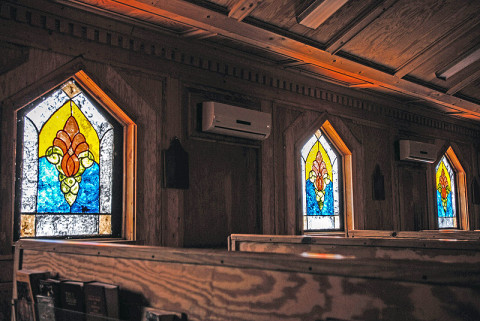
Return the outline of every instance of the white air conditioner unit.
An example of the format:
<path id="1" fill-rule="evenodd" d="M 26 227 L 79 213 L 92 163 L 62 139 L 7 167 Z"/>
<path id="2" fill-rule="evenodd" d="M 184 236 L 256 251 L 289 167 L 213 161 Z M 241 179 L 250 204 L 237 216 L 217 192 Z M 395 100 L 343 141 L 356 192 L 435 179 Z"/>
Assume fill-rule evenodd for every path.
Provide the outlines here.
<path id="1" fill-rule="evenodd" d="M 433 163 L 436 159 L 436 152 L 437 150 L 435 145 L 426 143 L 408 140 L 400 140 L 399 142 L 400 156 L 400 160 L 405 160 L 416 161 L 420 162 Z"/>
<path id="2" fill-rule="evenodd" d="M 264 140 L 270 135 L 271 129 L 271 114 L 233 106 L 221 103 L 210 101 L 202 103 L 202 131 L 216 133 L 226 135 L 252 139 L 259 140 Z"/>

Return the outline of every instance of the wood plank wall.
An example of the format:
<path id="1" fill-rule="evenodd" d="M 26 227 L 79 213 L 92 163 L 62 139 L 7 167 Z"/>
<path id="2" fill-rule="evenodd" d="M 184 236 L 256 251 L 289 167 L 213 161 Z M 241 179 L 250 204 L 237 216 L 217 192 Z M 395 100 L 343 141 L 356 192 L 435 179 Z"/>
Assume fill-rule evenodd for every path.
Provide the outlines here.
<path id="1" fill-rule="evenodd" d="M 136 230 L 137 239 L 145 244 L 198 247 L 226 247 L 227 235 L 235 233 L 294 234 L 299 232 L 296 202 L 295 144 L 311 130 L 319 119 L 329 120 L 352 151 L 353 165 L 354 229 L 403 230 L 431 229 L 434 205 L 425 185 L 431 175 L 432 166 L 398 161 L 397 140 L 411 139 L 434 143 L 440 154 L 451 144 L 466 171 L 467 187 L 478 177 L 479 126 L 427 110 L 413 110 L 407 105 L 363 91 L 344 88 L 299 75 L 249 55 L 191 40 L 187 41 L 43 0 L 23 1 L 5 1 L 0 4 L 0 31 L 1 173 L 0 233 L 3 253 L 11 253 L 13 197 L 14 186 L 15 111 L 79 69 L 84 70 L 138 125 L 138 142 Z M 214 100 L 272 113 L 273 129 L 271 136 L 263 143 L 203 133 L 198 129 L 198 104 L 206 100 Z M 184 190 L 162 188 L 161 151 L 167 148 L 174 137 L 178 137 L 190 157 L 190 189 Z M 372 176 L 377 164 L 385 178 L 385 200 L 380 201 L 372 199 Z M 471 229 L 480 229 L 480 206 L 472 202 L 469 193 L 468 206 Z"/>

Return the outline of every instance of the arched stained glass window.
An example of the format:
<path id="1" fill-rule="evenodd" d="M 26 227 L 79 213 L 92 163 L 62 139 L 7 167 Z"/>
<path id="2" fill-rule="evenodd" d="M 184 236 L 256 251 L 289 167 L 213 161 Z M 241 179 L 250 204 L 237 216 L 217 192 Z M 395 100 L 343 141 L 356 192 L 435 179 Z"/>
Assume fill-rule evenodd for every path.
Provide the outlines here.
<path id="1" fill-rule="evenodd" d="M 317 130 L 313 136 L 308 140 L 301 150 L 302 185 L 303 197 L 303 219 L 304 231 L 335 230 L 343 229 L 341 210 L 341 189 L 342 165 L 340 156 L 333 145 L 321 130 Z"/>
<path id="2" fill-rule="evenodd" d="M 29 237 L 81 237 L 116 236 L 120 234 L 122 215 L 122 126 L 109 114 L 77 83 L 71 79 L 19 111 L 17 131 L 17 174 L 15 220 L 17 228 L 15 239 Z"/>
<path id="3" fill-rule="evenodd" d="M 455 173 L 452 166 L 446 156 L 443 156 L 436 166 L 436 190 L 437 208 L 438 224 L 439 228 L 458 228 L 457 218 L 456 199 Z"/>

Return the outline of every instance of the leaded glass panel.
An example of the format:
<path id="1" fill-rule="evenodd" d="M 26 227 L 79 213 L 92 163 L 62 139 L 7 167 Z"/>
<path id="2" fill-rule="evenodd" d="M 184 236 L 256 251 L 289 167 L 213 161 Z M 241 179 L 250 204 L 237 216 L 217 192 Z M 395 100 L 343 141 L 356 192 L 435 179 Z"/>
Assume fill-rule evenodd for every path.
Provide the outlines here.
<path id="1" fill-rule="evenodd" d="M 305 231 L 326 230 L 337 230 L 342 229 L 342 222 L 340 213 L 341 203 L 340 197 L 341 193 L 341 159 L 338 154 L 333 145 L 324 134 L 321 130 L 317 130 L 313 136 L 306 143 L 301 150 L 301 166 L 303 201 L 303 222 Z"/>
<path id="2" fill-rule="evenodd" d="M 455 174 L 450 163 L 444 155 L 436 167 L 436 188 L 437 210 L 438 224 L 440 228 L 457 228 L 456 192 L 455 187 Z"/>
<path id="3" fill-rule="evenodd" d="M 109 115 L 74 80 L 70 80 L 20 111 L 18 115 L 19 120 L 17 154 L 18 176 L 16 199 L 16 215 L 15 220 L 18 227 L 15 238 L 32 237 L 73 237 L 110 236 L 118 234 L 112 222 L 114 216 L 116 221 L 115 226 L 119 226 L 121 205 L 111 206 L 114 199 L 121 203 L 121 180 L 122 148 L 121 143 L 122 127 Z"/>

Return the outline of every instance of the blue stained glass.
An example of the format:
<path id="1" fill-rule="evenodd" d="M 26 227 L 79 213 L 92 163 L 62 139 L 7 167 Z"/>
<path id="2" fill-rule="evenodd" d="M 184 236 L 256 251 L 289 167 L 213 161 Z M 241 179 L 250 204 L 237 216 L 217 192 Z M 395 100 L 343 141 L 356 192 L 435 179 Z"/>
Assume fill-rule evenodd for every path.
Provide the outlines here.
<path id="1" fill-rule="evenodd" d="M 72 205 L 71 213 L 99 213 L 99 168 L 98 164 L 94 163 L 93 165 L 84 172 L 82 176 L 82 180 L 80 184 L 80 189 L 76 201 Z"/>
<path id="2" fill-rule="evenodd" d="M 445 211 L 443 206 L 442 203 L 440 192 L 437 189 L 437 201 L 438 217 L 455 217 L 455 213 L 453 212 L 452 199 L 452 193 L 450 193 L 447 197 L 447 211 Z"/>
<path id="3" fill-rule="evenodd" d="M 307 210 L 307 215 L 321 215 L 320 212 L 318 202 L 316 201 L 315 190 L 313 183 L 309 180 L 307 180 L 306 183 L 306 190 Z"/>
<path id="4" fill-rule="evenodd" d="M 304 145 L 300 151 L 300 155 L 303 196 L 303 223 L 305 231 L 314 230 L 320 230 L 341 229 L 340 207 L 341 207 L 340 191 L 341 179 L 341 159 L 333 144 L 328 139 L 321 130 L 317 130 Z"/>
<path id="5" fill-rule="evenodd" d="M 322 216 L 331 215 L 335 215 L 334 210 L 333 184 L 328 184 L 325 190 L 325 195 L 324 202 L 322 210 L 319 209 L 318 203 L 316 200 L 314 184 L 309 180 L 307 180 L 306 183 L 307 212 L 307 216 L 318 215 L 324 215 Z"/>
<path id="6" fill-rule="evenodd" d="M 58 180 L 58 171 L 54 165 L 49 162 L 44 156 L 39 159 L 39 180 L 38 185 L 37 208 L 37 213 L 59 213 L 70 212 L 70 206 L 66 201 L 60 188 L 60 184 Z"/>
<path id="7" fill-rule="evenodd" d="M 119 235 L 118 229 L 112 233 L 111 215 L 113 208 L 118 211 L 118 205 L 112 206 L 114 193 L 121 203 L 121 187 L 114 186 L 113 181 L 119 179 L 113 175 L 121 172 L 121 145 L 114 145 L 115 141 L 121 142 L 122 129 L 119 123 L 115 122 L 108 114 L 104 114 L 100 105 L 78 86 L 75 80 L 69 80 L 19 112 L 19 120 L 23 119 L 23 125 L 17 129 L 24 138 L 17 142 L 17 153 L 23 157 L 17 168 L 18 182 L 21 194 L 20 202 L 16 200 L 15 219 L 19 226 L 18 237 L 74 236 Z"/>
<path id="8" fill-rule="evenodd" d="M 37 202 L 38 209 L 38 213 L 98 213 L 99 209 L 98 193 L 99 189 L 99 166 L 95 163 L 83 173 L 78 196 L 71 208 L 65 199 L 65 197 L 60 188 L 60 183 L 58 180 L 58 172 L 55 166 L 49 162 L 45 157 L 39 158 L 39 186 Z"/>

